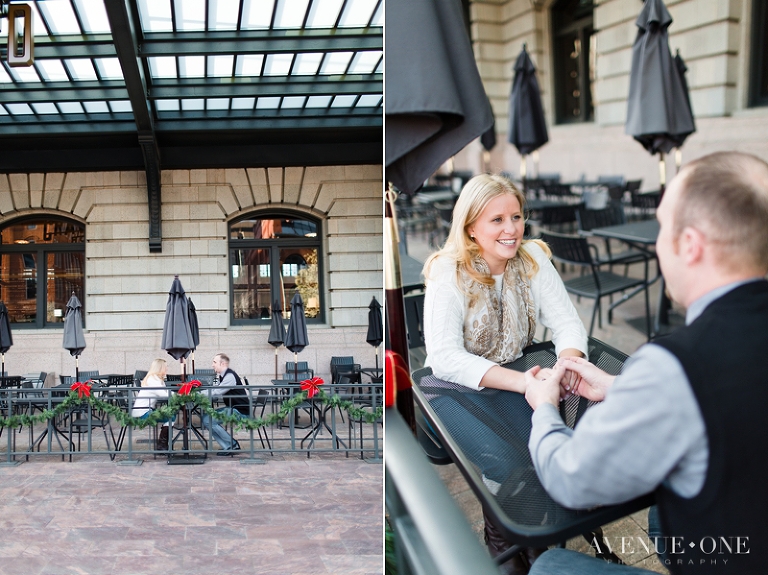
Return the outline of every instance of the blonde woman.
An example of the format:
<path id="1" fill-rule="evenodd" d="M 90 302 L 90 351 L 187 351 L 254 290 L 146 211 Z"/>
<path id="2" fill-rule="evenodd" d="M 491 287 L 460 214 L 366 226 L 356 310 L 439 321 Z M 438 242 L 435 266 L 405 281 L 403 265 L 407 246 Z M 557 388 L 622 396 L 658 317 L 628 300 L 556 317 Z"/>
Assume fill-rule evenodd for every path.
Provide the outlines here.
<path id="1" fill-rule="evenodd" d="M 141 389 L 135 397 L 131 414 L 133 417 L 142 418 L 147 418 L 155 407 L 158 399 L 166 401 L 169 397 L 169 391 L 166 387 L 165 383 L 165 379 L 167 372 L 167 362 L 163 359 L 155 359 L 152 363 L 148 372 L 141 383 Z M 157 450 L 168 450 L 169 424 L 167 420 L 163 425 L 157 440 L 156 447 Z"/>
<path id="2" fill-rule="evenodd" d="M 444 247 L 429 258 L 424 267 L 426 290 L 424 306 L 424 328 L 427 356 L 425 365 L 430 366 L 435 377 L 467 387 L 476 393 L 466 393 L 467 399 L 487 406 L 476 392 L 488 388 L 524 393 L 526 388 L 524 374 L 501 366 L 520 357 L 524 348 L 532 343 L 538 322 L 551 329 L 558 357 L 587 355 L 587 333 L 550 258 L 549 247 L 537 240 L 524 240 L 524 196 L 511 182 L 500 176 L 483 174 L 474 177 L 465 185 L 454 207 L 452 225 Z M 458 433 L 472 428 L 472 441 L 477 444 L 477 463 L 490 490 L 497 492 L 514 466 L 502 456 L 503 448 L 495 434 L 476 422 L 451 421 L 446 423 Z M 513 557 L 504 567 L 506 573 L 525 573 L 537 555 L 534 549 Z M 486 542 L 495 557 L 509 546 L 491 523 L 486 520 Z M 529 422 L 515 422 L 505 414 L 498 414 L 511 427 L 530 428 Z M 540 378 L 547 377 L 551 370 L 543 369 L 536 375 Z"/>

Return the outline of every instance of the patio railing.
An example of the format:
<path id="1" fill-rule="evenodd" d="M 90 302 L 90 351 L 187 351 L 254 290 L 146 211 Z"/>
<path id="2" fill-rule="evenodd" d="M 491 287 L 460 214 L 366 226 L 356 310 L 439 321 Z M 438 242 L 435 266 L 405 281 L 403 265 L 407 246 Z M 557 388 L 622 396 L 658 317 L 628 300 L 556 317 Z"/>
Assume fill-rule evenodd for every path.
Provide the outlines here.
<path id="1" fill-rule="evenodd" d="M 180 402 L 177 395 L 168 405 L 158 401 L 158 414 L 178 410 L 171 436 L 170 452 L 156 449 L 155 439 L 158 422 L 151 425 L 129 416 L 140 386 L 92 386 L 90 396 L 79 397 L 67 388 L 0 388 L 0 465 L 15 465 L 30 458 L 57 456 L 71 460 L 86 455 L 105 455 L 121 464 L 137 463 L 141 457 L 192 456 L 200 457 L 221 452 L 221 448 L 211 437 L 211 420 L 217 420 L 240 444 L 241 450 L 236 452 L 238 460 L 262 462 L 266 458 L 288 453 L 304 453 L 308 455 L 333 452 L 380 463 L 382 457 L 381 426 L 382 384 L 366 384 L 359 386 L 322 385 L 320 393 L 311 399 L 297 386 L 242 386 L 247 395 L 249 416 L 238 419 L 214 411 L 225 406 L 219 398 L 213 397 L 209 386 L 196 387 L 188 402 Z M 211 415 L 205 426 L 202 422 L 205 413 Z"/>

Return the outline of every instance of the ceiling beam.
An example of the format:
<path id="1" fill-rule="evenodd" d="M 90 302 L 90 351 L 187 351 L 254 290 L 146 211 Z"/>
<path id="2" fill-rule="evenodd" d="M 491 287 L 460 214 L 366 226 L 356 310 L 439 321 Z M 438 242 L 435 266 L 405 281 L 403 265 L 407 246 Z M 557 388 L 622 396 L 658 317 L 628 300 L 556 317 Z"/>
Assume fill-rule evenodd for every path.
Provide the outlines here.
<path id="1" fill-rule="evenodd" d="M 381 26 L 376 28 L 352 28 L 289 30 L 263 30 L 217 31 L 200 32 L 186 31 L 182 33 L 145 33 L 141 46 L 141 57 L 179 55 L 261 54 L 315 52 L 332 52 L 347 51 L 354 52 L 383 49 L 383 35 Z"/>
<path id="2" fill-rule="evenodd" d="M 149 214 L 149 252 L 160 252 L 162 248 L 161 213 L 160 156 L 147 94 L 147 84 L 142 63 L 140 59 L 138 46 L 141 29 L 139 25 L 135 4 L 127 0 L 113 0 L 104 2 L 117 55 L 119 59 L 138 131 L 138 141 L 144 160 L 146 174 Z"/>
<path id="3" fill-rule="evenodd" d="M 383 74 L 372 74 L 370 75 L 326 76 L 251 77 L 245 78 L 228 78 L 222 81 L 218 78 L 153 79 L 150 96 L 152 100 L 174 98 L 212 98 L 270 96 L 298 96 L 360 94 L 381 94 L 383 90 Z"/>

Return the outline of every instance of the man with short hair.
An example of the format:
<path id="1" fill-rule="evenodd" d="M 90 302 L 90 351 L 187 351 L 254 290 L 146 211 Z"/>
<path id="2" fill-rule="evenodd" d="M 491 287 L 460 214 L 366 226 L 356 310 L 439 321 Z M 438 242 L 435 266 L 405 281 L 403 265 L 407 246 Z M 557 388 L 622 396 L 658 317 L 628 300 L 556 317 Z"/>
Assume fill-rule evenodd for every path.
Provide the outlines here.
<path id="1" fill-rule="evenodd" d="M 213 382 L 213 389 L 209 390 L 211 400 L 221 397 L 225 403 L 225 407 L 219 408 L 216 412 L 228 415 L 248 416 L 250 412 L 250 407 L 246 390 L 236 388 L 243 385 L 237 373 L 229 367 L 229 357 L 223 353 L 217 353 L 213 359 L 212 366 L 217 376 Z M 223 450 L 217 453 L 218 456 L 230 456 L 241 449 L 239 444 L 224 428 L 219 422 L 208 415 L 203 413 L 201 420 L 204 427 L 211 429 L 211 435 Z"/>
<path id="2" fill-rule="evenodd" d="M 658 258 L 671 298 L 687 309 L 686 326 L 639 349 L 615 379 L 583 359 L 561 359 L 552 377 L 544 382 L 536 380 L 537 367 L 528 372 L 526 398 L 534 410 L 529 448 L 543 486 L 555 500 L 570 508 L 582 508 L 622 502 L 655 490 L 663 537 L 656 542 L 658 552 L 666 552 L 665 566 L 674 574 L 732 573 L 761 575 L 766 570 L 760 549 L 768 537 L 766 478 L 768 474 L 768 460 L 761 451 L 768 441 L 768 427 L 765 423 L 765 399 L 768 392 L 768 371 L 762 363 L 768 342 L 768 164 L 752 155 L 732 152 L 711 154 L 688 164 L 669 185 L 657 212 L 660 230 L 656 246 Z M 648 573 L 643 570 L 612 564 L 557 548 L 542 555 L 532 567 L 531 574 Z M 556 409 L 561 394 L 573 393 L 603 402 L 589 409 L 573 431 L 566 428 Z M 566 369 L 576 371 L 581 378 L 572 389 L 562 389 L 559 382 Z"/>

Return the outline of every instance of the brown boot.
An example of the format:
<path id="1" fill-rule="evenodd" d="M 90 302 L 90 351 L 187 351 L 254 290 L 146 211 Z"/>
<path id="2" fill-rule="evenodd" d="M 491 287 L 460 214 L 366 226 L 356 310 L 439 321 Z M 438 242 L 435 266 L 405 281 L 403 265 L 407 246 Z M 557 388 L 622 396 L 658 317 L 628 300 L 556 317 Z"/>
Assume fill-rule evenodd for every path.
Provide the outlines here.
<path id="1" fill-rule="evenodd" d="M 158 438 L 156 442 L 156 450 L 163 451 L 167 451 L 169 446 L 169 426 L 162 426 Z"/>
<path id="2" fill-rule="evenodd" d="M 523 552 L 527 560 L 529 567 L 533 565 L 533 564 L 539 556 L 548 550 L 548 548 L 538 548 L 528 547 L 524 548 Z"/>
<path id="3" fill-rule="evenodd" d="M 484 534 L 485 542 L 488 548 L 491 557 L 495 558 L 501 554 L 512 546 L 501 534 L 489 519 L 484 511 L 484 517 L 485 525 Z M 504 575 L 526 575 L 528 572 L 528 564 L 522 553 L 514 554 L 508 561 L 499 566 L 500 573 Z"/>

